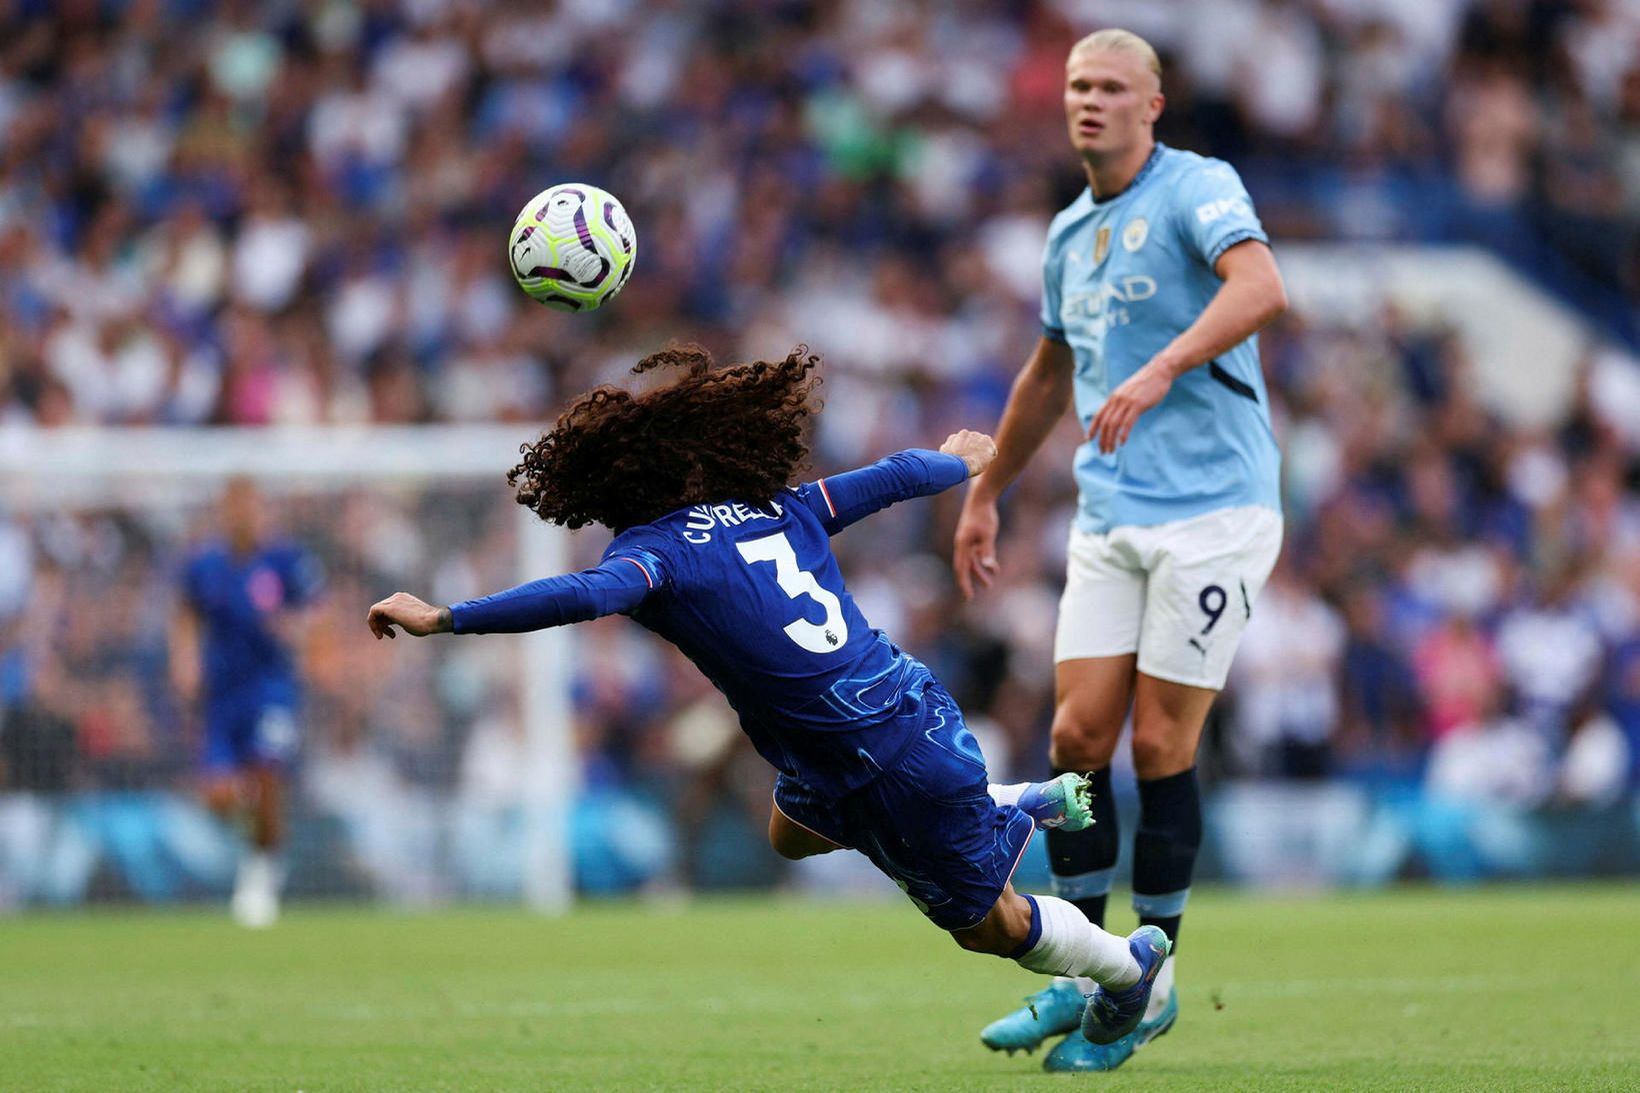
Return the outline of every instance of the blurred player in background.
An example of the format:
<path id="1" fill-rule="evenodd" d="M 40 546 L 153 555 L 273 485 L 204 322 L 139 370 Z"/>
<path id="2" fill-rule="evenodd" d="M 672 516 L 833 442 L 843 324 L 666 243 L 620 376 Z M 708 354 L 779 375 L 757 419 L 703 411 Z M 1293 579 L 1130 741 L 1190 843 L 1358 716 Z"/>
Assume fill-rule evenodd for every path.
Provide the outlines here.
<path id="1" fill-rule="evenodd" d="M 1129 32 L 1105 29 L 1078 42 L 1068 55 L 1064 101 L 1070 138 L 1085 167 L 1089 188 L 1052 221 L 1044 261 L 1043 335 L 1013 387 L 1000 424 L 997 459 L 968 493 L 953 545 L 957 579 L 966 595 L 994 579 L 999 497 L 1073 404 L 1087 438 L 1074 463 L 1081 501 L 1068 548 L 1068 570 L 1056 635 L 1056 704 L 1049 755 L 1054 769 L 1093 772 L 1096 822 L 1083 831 L 1048 833 L 1055 891 L 1101 926 L 1118 852 L 1117 817 L 1110 788 L 1110 765 L 1129 707 L 1141 812 L 1133 856 L 1133 909 L 1176 941 L 1203 827 L 1194 760 L 1205 719 L 1225 679 L 1251 607 L 1274 564 L 1282 540 L 1277 452 L 1254 334 L 1287 306 L 1282 281 L 1244 186 L 1228 164 L 1157 144 L 1152 129 L 1163 108 L 1160 61 L 1149 44 Z M 1071 1032 L 1044 1061 L 1049 1070 L 1110 1070 L 1173 1024 L 1178 1010 L 1170 957 L 1141 1026 L 1114 1045 L 1089 1044 L 1075 1032 L 1083 993 L 1077 984 L 1060 980 L 981 1034 L 994 1049 L 1033 1049 L 1048 1036 Z"/>
<path id="2" fill-rule="evenodd" d="M 841 579 L 829 536 L 897 501 L 938 493 L 982 471 L 996 452 L 990 437 L 964 431 L 949 438 L 940 452 L 904 451 L 859 470 L 791 488 L 788 483 L 808 452 L 803 433 L 818 360 L 801 347 L 783 360 L 715 369 L 705 350 L 688 346 L 666 349 L 639 363 L 636 372 L 667 365 L 685 370 L 682 379 L 640 395 L 602 386 L 574 402 L 509 475 L 521 501 L 544 519 L 575 528 L 594 521 L 617 532 L 600 565 L 582 572 L 537 581 L 485 598 L 439 608 L 400 592 L 371 607 L 368 622 L 377 638 L 395 634 L 523 632 L 621 612 L 678 646 L 725 695 L 760 753 L 779 770 L 768 832 L 774 849 L 791 859 L 858 848 L 964 949 L 1010 957 L 1036 972 L 1090 977 L 1101 985 L 1087 1008 L 1086 1035 L 1110 1043 L 1137 1026 L 1169 945 L 1162 931 L 1147 925 L 1125 938 L 1106 933 L 1065 900 L 1015 893 L 1010 877 L 1036 826 L 1084 826 L 1085 779 L 1067 773 L 1050 782 L 990 787 L 983 757 L 955 702 L 926 668 L 865 621 Z"/>
<path id="3" fill-rule="evenodd" d="M 231 904 L 234 918 L 247 927 L 270 927 L 278 917 L 285 775 L 299 745 L 299 647 L 304 611 L 318 593 L 323 578 L 317 561 L 300 547 L 273 539 L 267 533 L 265 503 L 251 480 L 231 480 L 219 504 L 221 538 L 206 543 L 187 559 L 169 648 L 173 685 L 186 702 L 202 702 L 204 795 L 209 806 L 222 817 L 246 822 L 249 844 L 241 859 Z"/>

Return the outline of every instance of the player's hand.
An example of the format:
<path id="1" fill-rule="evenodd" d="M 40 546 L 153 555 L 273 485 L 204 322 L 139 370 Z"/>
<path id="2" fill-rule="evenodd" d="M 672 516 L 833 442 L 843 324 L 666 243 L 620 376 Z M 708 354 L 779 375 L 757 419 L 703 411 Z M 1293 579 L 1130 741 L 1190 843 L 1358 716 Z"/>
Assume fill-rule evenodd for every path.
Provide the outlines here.
<path id="1" fill-rule="evenodd" d="M 967 464 L 970 478 L 982 473 L 994 459 L 997 453 L 996 444 L 990 436 L 980 432 L 964 429 L 949 436 L 939 449 L 940 453 L 958 456 Z"/>
<path id="2" fill-rule="evenodd" d="M 976 588 L 990 587 L 998 569 L 995 553 L 999 524 L 996 502 L 978 498 L 971 492 L 964 505 L 954 536 L 953 566 L 957 584 L 965 599 L 972 599 Z"/>
<path id="3" fill-rule="evenodd" d="M 366 621 L 377 639 L 395 637 L 394 624 L 402 627 L 407 634 L 418 637 L 452 630 L 451 611 L 446 607 L 435 607 L 406 592 L 397 592 L 371 606 Z"/>
<path id="4" fill-rule="evenodd" d="M 1108 455 L 1127 440 L 1138 417 L 1165 398 L 1173 380 L 1172 370 L 1160 361 L 1153 359 L 1116 388 L 1094 416 L 1087 435 L 1088 440 L 1097 441 L 1100 452 Z"/>

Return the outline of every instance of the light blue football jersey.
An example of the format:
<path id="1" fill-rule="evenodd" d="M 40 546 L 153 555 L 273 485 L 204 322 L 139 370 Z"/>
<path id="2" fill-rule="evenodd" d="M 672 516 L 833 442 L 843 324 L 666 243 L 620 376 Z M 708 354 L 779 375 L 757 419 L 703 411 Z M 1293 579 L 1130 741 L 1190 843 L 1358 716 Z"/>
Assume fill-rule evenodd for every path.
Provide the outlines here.
<path id="1" fill-rule="evenodd" d="M 1096 201 L 1088 189 L 1053 219 L 1044 256 L 1043 326 L 1046 337 L 1069 344 L 1075 354 L 1075 409 L 1085 431 L 1108 395 L 1196 320 L 1222 284 L 1212 267 L 1227 248 L 1246 240 L 1268 241 L 1238 174 L 1225 162 L 1159 145 L 1129 187 L 1107 200 Z M 1080 496 L 1077 527 L 1098 534 L 1120 526 L 1150 526 L 1240 505 L 1259 505 L 1279 510 L 1279 459 L 1254 335 L 1216 359 L 1177 378 L 1164 400 L 1138 417 L 1127 443 L 1105 456 L 1092 441 L 1079 446 L 1074 465 Z"/>

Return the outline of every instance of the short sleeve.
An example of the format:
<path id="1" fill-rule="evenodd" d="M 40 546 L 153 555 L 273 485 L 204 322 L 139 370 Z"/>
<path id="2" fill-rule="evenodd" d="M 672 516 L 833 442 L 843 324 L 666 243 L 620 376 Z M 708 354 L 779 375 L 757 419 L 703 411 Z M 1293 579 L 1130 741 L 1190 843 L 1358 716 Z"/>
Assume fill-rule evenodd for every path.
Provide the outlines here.
<path id="1" fill-rule="evenodd" d="M 1067 339 L 1062 316 L 1062 271 L 1063 259 L 1050 228 L 1050 234 L 1044 249 L 1042 264 L 1043 288 L 1041 312 L 1042 335 L 1053 342 L 1066 343 Z"/>
<path id="2" fill-rule="evenodd" d="M 1207 160 L 1184 176 L 1179 186 L 1180 230 L 1187 247 L 1211 269 L 1225 251 L 1236 244 L 1249 240 L 1268 242 L 1268 238 L 1254 210 L 1251 198 L 1234 168 L 1222 161 Z"/>

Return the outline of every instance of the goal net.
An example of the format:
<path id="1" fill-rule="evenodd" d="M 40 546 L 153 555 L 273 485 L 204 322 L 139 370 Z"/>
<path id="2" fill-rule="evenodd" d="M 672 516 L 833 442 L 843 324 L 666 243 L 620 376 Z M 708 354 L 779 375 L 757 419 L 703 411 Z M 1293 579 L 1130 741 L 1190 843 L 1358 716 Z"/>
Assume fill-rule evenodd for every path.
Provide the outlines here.
<path id="1" fill-rule="evenodd" d="M 515 504 L 503 479 L 527 427 L 480 427 L 235 430 L 102 429 L 14 430 L 0 437 L 0 908 L 109 899 L 213 899 L 227 894 L 241 837 L 202 808 L 197 794 L 202 715 L 171 686 L 169 643 L 183 560 L 217 530 L 216 502 L 230 476 L 247 476 L 260 488 L 273 531 L 317 556 L 327 578 L 298 639 L 304 693 L 301 748 L 290 779 L 286 896 L 373 899 L 410 903 L 517 898 L 546 911 L 566 905 L 571 889 L 567 818 L 576 787 L 562 630 L 482 641 L 373 641 L 363 621 L 369 603 L 399 588 L 447 603 L 566 568 L 568 537 Z"/>

